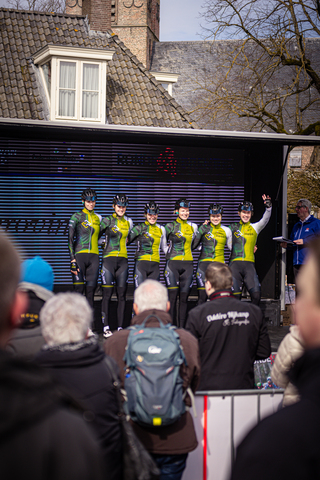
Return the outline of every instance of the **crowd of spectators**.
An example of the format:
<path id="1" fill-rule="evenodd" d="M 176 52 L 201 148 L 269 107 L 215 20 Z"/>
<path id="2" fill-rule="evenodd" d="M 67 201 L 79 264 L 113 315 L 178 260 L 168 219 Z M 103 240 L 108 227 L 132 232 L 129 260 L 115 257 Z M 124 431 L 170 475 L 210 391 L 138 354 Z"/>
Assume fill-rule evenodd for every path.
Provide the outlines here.
<path id="1" fill-rule="evenodd" d="M 33 478 L 122 479 L 122 439 L 116 388 L 105 358 L 109 356 L 123 388 L 125 377 L 124 357 L 129 333 L 128 329 L 120 330 L 104 341 L 92 332 L 93 312 L 85 297 L 77 293 L 53 294 L 53 274 L 51 266 L 38 256 L 21 263 L 19 256 L 7 237 L 1 233 L 0 238 L 0 413 L 0 457 L 5 479 L 21 478 L 26 470 Z M 317 429 L 318 403 L 318 368 L 320 341 L 320 303 L 318 297 L 320 281 L 320 240 L 310 243 L 310 254 L 298 278 L 297 323 L 281 346 L 278 363 L 273 373 L 274 381 L 289 389 L 289 395 L 285 396 L 284 409 L 259 424 L 239 446 L 232 479 L 255 478 L 256 470 L 248 469 L 248 464 L 262 467 L 273 455 L 267 445 L 275 431 L 282 429 L 277 441 L 287 445 L 285 452 L 289 464 L 289 451 L 299 452 L 292 425 L 297 422 L 309 453 L 300 455 L 297 471 L 290 470 L 291 478 L 318 478 L 319 470 Z M 186 327 L 176 329 L 186 360 L 180 367 L 185 406 L 191 407 L 192 395 L 187 392 L 235 389 L 250 389 L 254 387 L 253 365 L 255 360 L 267 358 L 271 352 L 267 327 L 260 308 L 248 302 L 241 302 L 232 296 L 232 276 L 229 266 L 215 261 L 208 266 L 205 276 L 205 288 L 209 300 L 189 311 Z M 177 421 L 161 428 L 132 423 L 136 435 L 159 467 L 161 480 L 180 480 L 185 469 L 188 455 L 198 444 L 192 416 L 187 408 Z M 135 290 L 132 325 L 140 325 L 150 316 L 145 328 L 159 326 L 158 318 L 164 325 L 172 323 L 167 289 L 156 280 L 146 280 Z M 279 456 L 276 478 L 285 478 L 286 472 Z"/>

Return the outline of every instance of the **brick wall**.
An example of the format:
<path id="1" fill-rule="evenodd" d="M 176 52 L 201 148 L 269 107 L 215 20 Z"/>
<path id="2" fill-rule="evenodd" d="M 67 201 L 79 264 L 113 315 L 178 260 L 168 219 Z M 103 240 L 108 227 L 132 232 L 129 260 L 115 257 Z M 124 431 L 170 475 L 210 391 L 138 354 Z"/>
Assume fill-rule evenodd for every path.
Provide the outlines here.
<path id="1" fill-rule="evenodd" d="M 159 40 L 160 0 L 71 0 L 67 0 L 66 5 L 66 14 L 88 15 L 91 30 L 104 32 L 111 28 L 114 32 L 148 69 L 150 68 L 151 51 L 153 42 Z M 74 5 L 78 1 L 82 7 L 78 4 Z"/>
<path id="2" fill-rule="evenodd" d="M 120 0 L 117 5 L 117 22 L 112 24 L 112 29 L 119 37 L 123 42 L 137 57 L 147 68 L 150 68 L 150 59 L 152 43 L 159 40 L 159 24 L 160 18 L 159 14 L 160 4 L 160 0 L 150 0 L 146 1 L 136 0 Z"/>
<path id="3" fill-rule="evenodd" d="M 76 15 L 87 15 L 89 19 L 90 27 L 93 30 L 98 31 L 105 32 L 111 28 L 111 0 L 66 0 L 66 13 Z M 79 6 L 78 2 L 83 6 L 81 7 Z"/>

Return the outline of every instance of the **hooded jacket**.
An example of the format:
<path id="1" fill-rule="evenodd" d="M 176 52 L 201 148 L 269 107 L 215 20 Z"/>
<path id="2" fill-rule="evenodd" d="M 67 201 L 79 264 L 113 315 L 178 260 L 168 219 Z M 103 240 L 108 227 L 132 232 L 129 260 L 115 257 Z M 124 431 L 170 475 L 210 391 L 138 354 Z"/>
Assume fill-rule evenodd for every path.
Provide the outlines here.
<path id="1" fill-rule="evenodd" d="M 110 372 L 104 360 L 105 354 L 97 342 L 95 336 L 81 342 L 50 347 L 46 346 L 36 355 L 36 362 L 49 371 L 53 378 L 67 389 L 74 398 L 81 403 L 92 420 L 92 424 L 102 448 L 108 471 L 108 480 L 121 479 L 121 428 L 118 413 L 118 403 Z"/>
<path id="2" fill-rule="evenodd" d="M 132 421 L 132 423 L 135 433 L 148 451 L 153 454 L 168 455 L 177 455 L 187 453 L 193 450 L 197 447 L 197 441 L 192 417 L 188 410 L 176 422 L 168 426 L 156 427 L 144 427 Z M 183 364 L 180 368 L 180 374 L 183 381 L 183 389 L 190 387 L 194 393 L 199 382 L 200 368 L 199 353 L 197 341 L 191 334 L 183 329 L 176 329 L 187 361 L 187 366 Z M 125 364 L 123 360 L 129 334 L 129 330 L 125 329 L 115 333 L 105 341 L 104 346 L 106 353 L 115 359 L 120 370 L 120 375 L 122 387 L 124 387 L 124 374 Z M 164 324 L 172 323 L 170 315 L 163 311 L 154 309 L 144 311 L 138 315 L 134 316 L 131 321 L 131 325 L 141 324 L 148 315 L 153 314 L 158 316 Z M 146 327 L 159 327 L 159 321 L 155 318 L 151 318 L 146 325 Z M 191 406 L 191 402 L 188 394 L 185 399 L 186 406 Z"/>
<path id="3" fill-rule="evenodd" d="M 55 384 L 47 373 L 35 365 L 13 358 L 5 352 L 0 350 L 0 452 L 1 478 L 8 480 L 16 480 L 22 478 L 36 480 L 41 480 L 45 479 L 58 480 L 65 478 L 81 480 L 105 479 L 101 452 L 90 428 L 81 416 L 84 410 Z"/>

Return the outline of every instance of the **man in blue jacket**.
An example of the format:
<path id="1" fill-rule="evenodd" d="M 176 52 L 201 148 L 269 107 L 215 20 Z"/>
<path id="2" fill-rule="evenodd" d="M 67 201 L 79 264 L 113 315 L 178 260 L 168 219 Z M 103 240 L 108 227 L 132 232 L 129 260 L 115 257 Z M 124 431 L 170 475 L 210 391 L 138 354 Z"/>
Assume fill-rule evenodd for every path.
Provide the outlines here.
<path id="1" fill-rule="evenodd" d="M 298 200 L 296 207 L 296 211 L 299 221 L 295 224 L 291 233 L 290 238 L 297 246 L 291 247 L 294 249 L 293 262 L 293 267 L 295 279 L 301 267 L 305 262 L 307 251 L 307 244 L 312 238 L 320 234 L 320 221 L 310 214 L 311 208 L 311 202 L 307 199 L 302 199 Z M 282 248 L 287 248 L 287 243 L 281 243 Z"/>

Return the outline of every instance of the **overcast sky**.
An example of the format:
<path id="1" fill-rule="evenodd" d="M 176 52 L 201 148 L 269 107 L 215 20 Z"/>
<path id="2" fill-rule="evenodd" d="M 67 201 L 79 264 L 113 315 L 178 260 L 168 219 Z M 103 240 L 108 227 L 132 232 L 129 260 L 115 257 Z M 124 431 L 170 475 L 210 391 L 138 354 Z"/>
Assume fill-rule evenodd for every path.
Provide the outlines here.
<path id="1" fill-rule="evenodd" d="M 160 41 L 184 41 L 201 40 L 201 35 L 196 35 L 201 32 L 199 13 L 201 9 L 202 0 L 160 0 Z"/>

